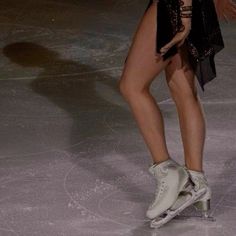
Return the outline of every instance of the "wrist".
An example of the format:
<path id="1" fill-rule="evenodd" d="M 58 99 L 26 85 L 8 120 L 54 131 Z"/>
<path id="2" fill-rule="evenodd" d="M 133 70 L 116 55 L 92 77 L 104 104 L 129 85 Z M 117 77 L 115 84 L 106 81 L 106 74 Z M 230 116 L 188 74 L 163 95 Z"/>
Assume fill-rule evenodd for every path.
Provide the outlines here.
<path id="1" fill-rule="evenodd" d="M 180 2 L 180 15 L 183 27 L 186 29 L 184 30 L 189 30 L 191 29 L 192 17 L 192 0 L 179 0 Z"/>
<path id="2" fill-rule="evenodd" d="M 186 26 L 191 26 L 192 21 L 191 18 L 181 18 L 182 24 Z"/>
<path id="3" fill-rule="evenodd" d="M 192 18 L 192 0 L 179 0 L 180 2 L 180 14 L 181 18 Z"/>

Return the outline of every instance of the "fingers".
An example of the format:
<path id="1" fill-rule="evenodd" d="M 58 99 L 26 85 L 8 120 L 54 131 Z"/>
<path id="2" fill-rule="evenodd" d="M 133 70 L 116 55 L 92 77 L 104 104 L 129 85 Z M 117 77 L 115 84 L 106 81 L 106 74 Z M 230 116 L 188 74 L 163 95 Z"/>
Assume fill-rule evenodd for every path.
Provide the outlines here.
<path id="1" fill-rule="evenodd" d="M 231 18 L 235 20 L 236 18 L 236 8 L 234 8 L 233 10 L 232 8 L 231 14 Z M 235 4 L 235 6 L 236 6 L 236 5 Z"/>
<path id="2" fill-rule="evenodd" d="M 175 36 L 171 41 L 160 49 L 160 50 L 162 57 L 171 47 L 175 45 L 178 41 Z"/>
<path id="3" fill-rule="evenodd" d="M 181 47 L 184 44 L 186 37 L 182 38 L 184 37 L 179 38 L 181 37 L 175 36 L 171 41 L 160 49 L 161 55 L 162 56 L 172 47 L 175 45 L 177 45 L 177 47 Z"/>
<path id="4" fill-rule="evenodd" d="M 216 8 L 217 14 L 220 20 L 221 19 L 225 21 L 228 22 L 231 20 L 235 20 L 236 18 L 236 5 L 234 1 L 230 0 L 215 0 L 216 4 Z"/>

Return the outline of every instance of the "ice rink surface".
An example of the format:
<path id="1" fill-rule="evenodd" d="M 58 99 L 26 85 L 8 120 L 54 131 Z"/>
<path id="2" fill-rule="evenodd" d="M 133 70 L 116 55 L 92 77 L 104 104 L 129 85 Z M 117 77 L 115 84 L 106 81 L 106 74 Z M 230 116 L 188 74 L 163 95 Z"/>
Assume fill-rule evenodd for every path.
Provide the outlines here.
<path id="1" fill-rule="evenodd" d="M 212 209 L 216 222 L 203 222 L 199 220 L 194 209 L 190 207 L 182 213 L 183 218 L 176 218 L 159 230 L 150 229 L 145 213 L 147 207 L 154 197 L 155 182 L 147 171 L 151 157 L 128 107 L 118 90 L 117 83 L 122 71 L 124 61 L 135 29 L 148 1 L 106 0 L 9 0 L 0 2 L 0 42 L 1 46 L 0 69 L 0 228 L 0 236 L 136 236 L 232 236 L 236 235 L 236 72 L 236 23 L 222 24 L 222 30 L 227 47 L 216 56 L 217 78 L 206 85 L 204 93 L 198 88 L 206 116 L 207 130 L 204 157 L 204 168 L 213 192 Z M 165 120 L 166 136 L 169 151 L 175 160 L 183 164 L 183 151 L 175 105 L 170 97 L 163 74 L 156 78 L 152 85 L 152 92 L 160 106 Z"/>

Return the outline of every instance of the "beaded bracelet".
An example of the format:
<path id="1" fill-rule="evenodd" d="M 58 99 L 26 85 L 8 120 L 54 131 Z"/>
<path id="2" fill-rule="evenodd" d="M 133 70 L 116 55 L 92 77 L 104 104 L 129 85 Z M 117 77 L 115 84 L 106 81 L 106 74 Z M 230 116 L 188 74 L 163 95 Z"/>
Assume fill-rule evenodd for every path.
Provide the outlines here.
<path id="1" fill-rule="evenodd" d="M 181 18 L 191 18 L 192 17 L 192 13 L 182 13 L 180 14 Z"/>
<path id="2" fill-rule="evenodd" d="M 184 3 L 184 1 L 182 0 L 180 0 L 180 14 L 181 18 L 191 18 L 192 16 L 192 5 L 185 6 Z"/>
<path id="3" fill-rule="evenodd" d="M 181 6 L 180 9 L 182 11 L 192 11 L 192 6 L 190 5 L 188 6 Z"/>

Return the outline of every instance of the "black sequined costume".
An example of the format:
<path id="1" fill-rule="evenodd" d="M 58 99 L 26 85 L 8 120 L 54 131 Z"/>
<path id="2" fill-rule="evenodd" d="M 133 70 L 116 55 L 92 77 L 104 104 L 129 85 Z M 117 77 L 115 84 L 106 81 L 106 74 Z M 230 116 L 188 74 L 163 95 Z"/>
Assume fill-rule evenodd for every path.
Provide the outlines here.
<path id="1" fill-rule="evenodd" d="M 216 77 L 216 72 L 214 58 L 215 54 L 224 48 L 224 44 L 215 7 L 213 0 L 192 0 L 192 27 L 190 33 L 186 39 L 186 42 L 189 54 L 189 60 L 193 68 L 203 92 L 204 90 L 204 85 Z M 146 8 L 145 12 L 154 1 L 158 1 L 157 8 L 157 24 L 156 47 L 156 52 L 160 54 L 160 49 L 171 40 L 176 33 L 181 30 L 180 4 L 180 0 L 150 0 Z M 177 53 L 177 47 L 173 46 L 163 57 L 164 60 Z"/>

